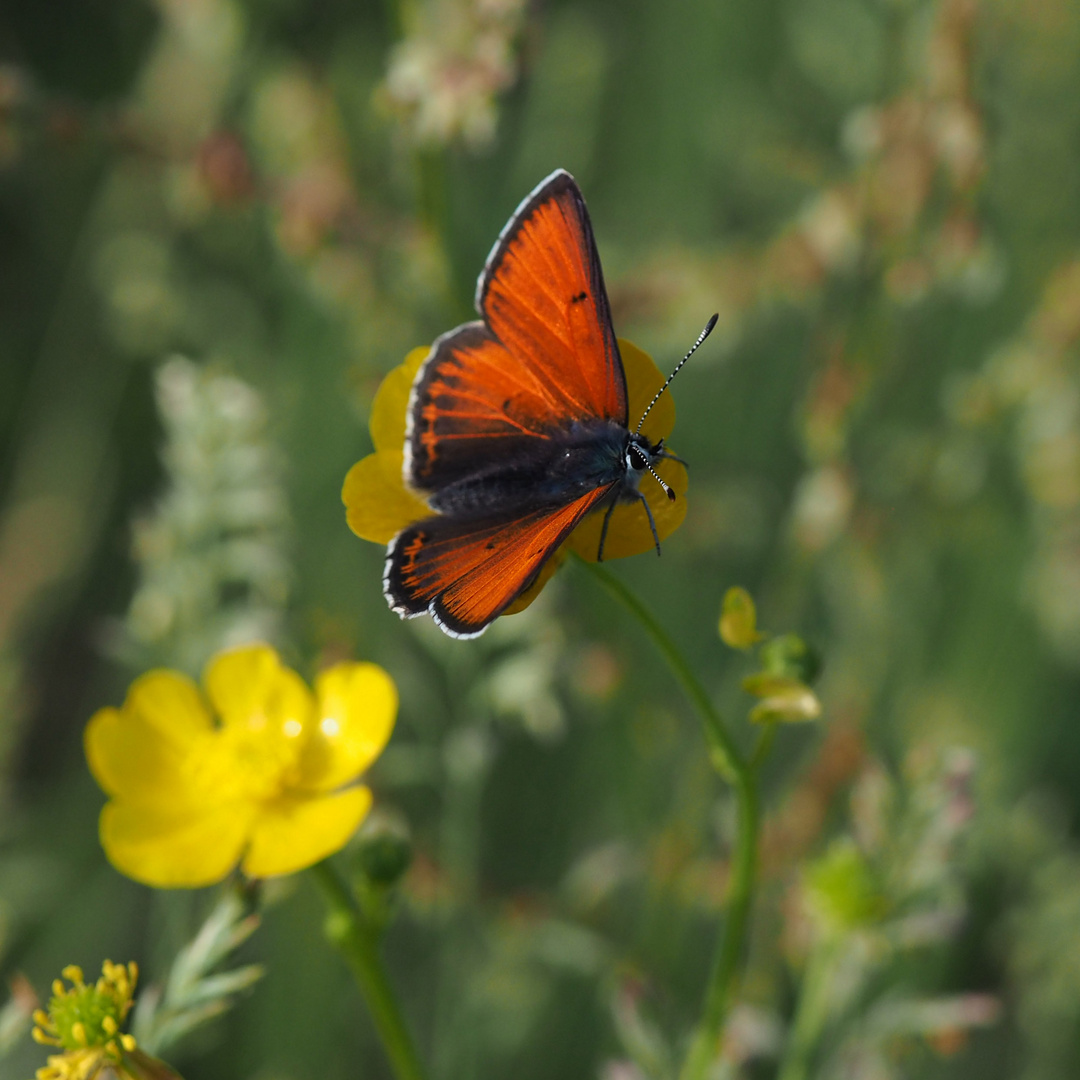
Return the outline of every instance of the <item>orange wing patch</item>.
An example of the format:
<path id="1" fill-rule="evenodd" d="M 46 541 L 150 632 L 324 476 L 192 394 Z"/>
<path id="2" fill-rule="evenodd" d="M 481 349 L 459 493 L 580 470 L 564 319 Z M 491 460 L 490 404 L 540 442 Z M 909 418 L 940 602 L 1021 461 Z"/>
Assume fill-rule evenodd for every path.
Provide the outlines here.
<path id="1" fill-rule="evenodd" d="M 493 333 L 518 361 L 531 367 L 542 380 L 557 385 L 571 403 L 571 415 L 598 417 L 626 425 L 626 388 L 599 259 L 584 199 L 571 176 L 560 170 L 547 179 L 520 207 L 497 242 L 478 284 L 477 306 Z"/>
<path id="2" fill-rule="evenodd" d="M 493 460 L 527 452 L 530 445 L 566 427 L 575 416 L 570 399 L 559 385 L 542 379 L 530 365 L 518 363 L 481 322 L 468 323 L 438 339 L 417 380 L 412 397 L 409 478 L 420 489 L 435 490 L 493 464 Z"/>
<path id="3" fill-rule="evenodd" d="M 405 617 L 430 612 L 443 628 L 455 636 L 470 637 L 478 634 L 534 582 L 542 567 L 578 522 L 606 496 L 611 488 L 603 486 L 562 507 L 542 509 L 510 522 L 461 522 L 449 517 L 432 517 L 402 531 L 389 547 L 383 583 L 394 610 Z"/>

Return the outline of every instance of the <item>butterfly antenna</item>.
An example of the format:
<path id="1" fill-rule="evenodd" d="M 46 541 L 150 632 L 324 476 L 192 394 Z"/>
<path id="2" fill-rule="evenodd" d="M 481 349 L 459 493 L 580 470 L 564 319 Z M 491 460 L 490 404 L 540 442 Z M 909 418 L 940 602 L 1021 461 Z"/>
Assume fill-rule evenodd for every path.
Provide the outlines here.
<path id="1" fill-rule="evenodd" d="M 681 369 L 699 347 L 703 344 L 714 328 L 718 320 L 718 313 L 714 313 L 693 345 L 685 356 L 674 369 L 650 403 L 641 417 L 635 430 L 635 434 L 639 432 L 646 418 L 661 396 Z"/>
<path id="2" fill-rule="evenodd" d="M 646 467 L 650 473 L 663 489 L 669 500 L 675 501 L 676 497 L 676 493 L 658 474 L 648 462 L 646 462 Z"/>

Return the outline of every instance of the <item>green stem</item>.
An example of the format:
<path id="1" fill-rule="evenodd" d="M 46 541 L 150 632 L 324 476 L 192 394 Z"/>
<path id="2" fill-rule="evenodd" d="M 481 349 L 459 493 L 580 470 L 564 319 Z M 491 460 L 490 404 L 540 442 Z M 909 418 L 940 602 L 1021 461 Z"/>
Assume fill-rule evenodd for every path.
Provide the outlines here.
<path id="1" fill-rule="evenodd" d="M 827 943 L 816 947 L 809 957 L 805 971 L 786 1051 L 777 1076 L 777 1080 L 806 1080 L 822 1033 L 828 1020 L 829 997 L 828 993 L 835 949 Z"/>
<path id="2" fill-rule="evenodd" d="M 597 578 L 610 594 L 620 601 L 637 619 L 652 639 L 703 721 L 714 767 L 733 785 L 738 786 L 740 774 L 747 774 L 747 766 L 725 723 L 687 662 L 666 632 L 651 613 L 629 588 L 600 563 L 587 561 L 576 555 L 578 562 Z"/>
<path id="3" fill-rule="evenodd" d="M 751 767 L 756 773 L 770 753 L 777 732 L 778 722 L 770 720 L 766 722 L 750 760 Z"/>
<path id="4" fill-rule="evenodd" d="M 326 935 L 342 954 L 351 970 L 367 1002 L 373 1021 L 397 1080 L 424 1080 L 425 1075 L 379 956 L 375 931 L 365 922 L 355 901 L 329 861 L 325 860 L 311 867 L 311 873 L 322 892 L 328 908 Z"/>
<path id="5" fill-rule="evenodd" d="M 754 763 L 747 763 L 718 711 L 677 647 L 651 613 L 624 583 L 601 565 L 578 559 L 636 618 L 654 642 L 702 720 L 714 768 L 734 786 L 738 807 L 738 828 L 732 859 L 732 877 L 728 910 L 709 981 L 703 1012 L 679 1076 L 681 1080 L 702 1080 L 717 1057 L 727 1013 L 736 988 L 756 882 L 760 820 L 756 768 L 763 754 L 755 755 Z"/>
<path id="6" fill-rule="evenodd" d="M 739 811 L 739 827 L 733 854 L 732 880 L 725 925 L 713 966 L 702 1017 L 695 1032 L 679 1080 L 703 1080 L 719 1053 L 725 1020 L 736 988 L 745 946 L 745 939 L 754 892 L 758 865 L 758 839 L 760 816 L 756 776 L 749 769 L 735 785 Z"/>

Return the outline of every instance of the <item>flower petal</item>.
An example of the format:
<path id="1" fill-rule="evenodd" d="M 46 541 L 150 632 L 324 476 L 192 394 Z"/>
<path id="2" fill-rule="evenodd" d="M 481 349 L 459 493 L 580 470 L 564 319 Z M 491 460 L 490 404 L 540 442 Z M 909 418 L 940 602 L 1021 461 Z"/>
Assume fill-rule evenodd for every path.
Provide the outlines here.
<path id="1" fill-rule="evenodd" d="M 208 663 L 203 680 L 209 699 L 225 726 L 244 726 L 257 730 L 265 727 L 269 731 L 294 736 L 310 724 L 314 716 L 314 703 L 310 692 L 299 675 L 282 664 L 275 650 L 266 644 L 254 644 L 219 653 Z"/>
<path id="2" fill-rule="evenodd" d="M 184 759 L 212 729 L 211 717 L 194 682 L 180 673 L 166 670 L 154 670 L 138 678 L 130 688 L 122 710 L 102 709 L 92 718 L 85 731 L 84 746 L 90 768 L 99 785 L 110 795 L 121 795 L 132 801 L 155 803 L 185 801 L 187 796 L 180 777 Z"/>
<path id="3" fill-rule="evenodd" d="M 678 462 L 668 459 L 660 462 L 655 471 L 676 491 L 676 500 L 669 500 L 654 479 L 647 475 L 642 480 L 642 488 L 653 514 L 659 538 L 661 542 L 681 525 L 687 510 L 688 475 L 685 467 Z M 644 507 L 636 502 L 616 506 L 610 523 L 603 554 L 605 559 L 626 557 L 655 550 L 655 542 Z M 568 545 L 586 561 L 596 562 L 604 515 L 607 510 L 602 508 L 587 516 L 575 529 L 568 540 Z"/>
<path id="4" fill-rule="evenodd" d="M 389 674 L 380 667 L 369 663 L 340 663 L 320 673 L 316 681 L 319 723 L 312 731 L 305 747 L 301 764 L 301 785 L 328 792 L 358 777 L 382 751 L 393 729 L 398 703 L 397 689 Z"/>
<path id="5" fill-rule="evenodd" d="M 627 383 L 628 419 L 630 429 L 634 429 L 655 395 L 663 385 L 666 377 L 659 370 L 650 356 L 631 342 L 620 338 L 618 342 Z M 675 425 L 675 406 L 671 393 L 665 393 L 655 404 L 642 426 L 642 432 L 653 444 L 669 436 Z"/>
<path id="6" fill-rule="evenodd" d="M 342 500 L 346 508 L 346 520 L 351 530 L 363 539 L 382 544 L 386 544 L 405 527 L 432 514 L 426 503 L 406 488 L 402 473 L 403 463 L 402 442 L 395 451 L 386 450 L 367 456 L 350 469 L 345 479 L 342 491 Z"/>
<path id="7" fill-rule="evenodd" d="M 133 711 L 106 708 L 98 711 L 91 719 L 84 733 L 85 754 L 92 773 L 101 788 L 110 796 L 121 796 L 127 801 L 146 806 L 175 806 L 188 803 L 192 793 L 182 780 L 185 755 L 175 743 Z"/>
<path id="8" fill-rule="evenodd" d="M 402 364 L 390 371 L 382 381 L 373 400 L 369 423 L 370 434 L 377 452 L 386 451 L 402 452 L 405 438 L 408 403 L 413 382 L 420 367 L 431 351 L 427 345 L 410 350 Z"/>
<path id="9" fill-rule="evenodd" d="M 308 799 L 294 798 L 279 800 L 264 808 L 255 824 L 251 845 L 243 861 L 243 872 L 252 877 L 267 877 L 291 873 L 312 865 L 343 847 L 367 814 L 372 801 L 370 788 L 358 786 L 336 794 Z"/>
<path id="10" fill-rule="evenodd" d="M 111 801 L 102 810 L 99 826 L 101 842 L 110 861 L 120 872 L 145 884 L 161 888 L 192 888 L 205 886 L 223 879 L 237 862 L 250 830 L 250 814 L 235 806 L 214 807 L 197 814 L 153 811 L 121 801 Z"/>
<path id="11" fill-rule="evenodd" d="M 158 668 L 146 673 L 134 681 L 129 689 L 123 711 L 151 727 L 178 748 L 187 747 L 212 728 L 212 720 L 196 684 L 188 677 L 178 672 Z"/>

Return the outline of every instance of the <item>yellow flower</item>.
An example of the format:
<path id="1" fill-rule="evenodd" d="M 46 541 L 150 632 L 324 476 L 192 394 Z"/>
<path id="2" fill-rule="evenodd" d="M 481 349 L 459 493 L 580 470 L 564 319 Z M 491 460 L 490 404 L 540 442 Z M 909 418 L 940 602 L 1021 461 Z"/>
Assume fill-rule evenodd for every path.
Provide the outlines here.
<path id="1" fill-rule="evenodd" d="M 353 783 L 383 750 L 393 727 L 397 705 L 397 689 L 387 673 L 371 663 L 341 663 L 320 673 L 313 693 L 268 645 L 255 644 L 220 653 L 208 663 L 203 679 L 204 697 L 191 679 L 171 670 L 153 670 L 133 682 L 122 709 L 103 708 L 90 720 L 85 733 L 85 750 L 92 773 L 110 799 L 100 814 L 100 836 L 106 854 L 117 869 L 136 880 L 158 887 L 200 887 L 223 879 L 241 859 L 244 872 L 253 877 L 288 874 L 313 864 L 343 847 L 368 812 L 372 799 L 369 788 Z"/>
<path id="2" fill-rule="evenodd" d="M 403 477 L 403 457 L 408 401 L 412 383 L 430 349 L 423 347 L 412 350 L 402 364 L 386 375 L 373 400 L 369 426 L 375 451 L 353 466 L 345 478 L 342 494 L 348 525 L 360 538 L 385 545 L 406 526 L 433 514 L 421 496 L 408 488 Z M 665 458 L 655 469 L 678 495 L 673 502 L 654 481 L 645 478 L 641 489 L 652 511 L 659 538 L 664 541 L 682 522 L 686 513 L 687 470 L 680 462 Z M 640 504 L 619 504 L 613 513 L 604 547 L 604 559 L 627 557 L 655 549 L 649 521 Z M 628 416 L 634 426 L 665 379 L 648 355 L 626 340 L 618 340 L 627 382 Z M 548 561 L 536 582 L 504 614 L 511 614 L 524 609 L 534 599 L 570 549 L 588 561 L 597 561 L 604 508 L 586 517 L 569 536 L 561 549 Z M 669 393 L 663 394 L 642 425 L 642 433 L 654 444 L 672 432 L 676 409 Z"/>
<path id="3" fill-rule="evenodd" d="M 37 1070 L 37 1080 L 90 1080 L 108 1068 L 115 1071 L 136 1048 L 134 1037 L 119 1031 L 130 1011 L 137 974 L 136 964 L 117 965 L 105 960 L 102 975 L 95 984 L 86 984 L 81 969 L 73 965 L 66 967 L 61 974 L 72 986 L 66 987 L 61 979 L 54 981 L 48 1011 L 35 1010 L 33 1036 L 38 1043 L 60 1048 L 63 1052 L 49 1057 L 47 1066 Z"/>

